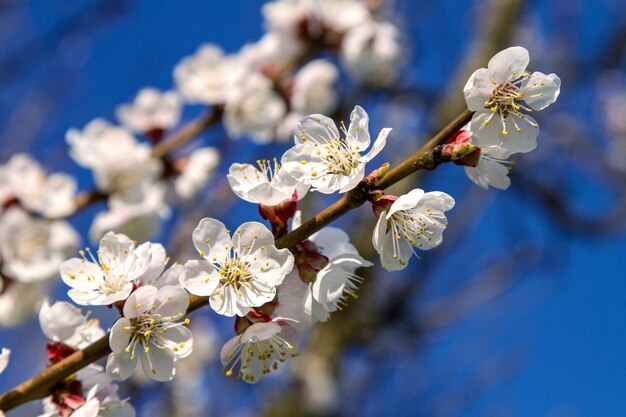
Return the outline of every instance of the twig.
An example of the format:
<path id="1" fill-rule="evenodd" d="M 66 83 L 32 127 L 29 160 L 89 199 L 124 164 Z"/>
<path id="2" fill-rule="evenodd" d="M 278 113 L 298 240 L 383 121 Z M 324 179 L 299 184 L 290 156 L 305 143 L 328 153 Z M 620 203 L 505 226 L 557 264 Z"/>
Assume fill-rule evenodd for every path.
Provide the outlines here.
<path id="1" fill-rule="evenodd" d="M 442 161 L 437 157 L 437 146 L 442 144 L 455 132 L 465 125 L 471 118 L 472 112 L 466 110 L 435 135 L 414 154 L 388 173 L 379 183 L 373 186 L 366 181 L 362 181 L 358 186 L 332 205 L 319 213 L 310 220 L 297 229 L 276 241 L 276 245 L 281 248 L 288 248 L 295 245 L 349 211 L 361 205 L 367 200 L 369 192 L 373 189 L 383 189 L 401 180 L 415 171 L 423 169 L 431 170 L 436 168 Z M 29 401 L 47 396 L 51 388 L 80 369 L 101 358 L 110 352 L 107 335 L 83 350 L 76 352 L 20 385 L 0 396 L 0 410 L 7 411 Z M 208 304 L 208 297 L 201 297 L 190 295 L 189 313 Z M 205 124 L 199 123 L 185 133 L 180 135 L 184 138 L 201 128 Z M 165 146 L 166 152 L 173 148 Z M 185 139 L 179 139 L 174 143 L 179 143 Z"/>

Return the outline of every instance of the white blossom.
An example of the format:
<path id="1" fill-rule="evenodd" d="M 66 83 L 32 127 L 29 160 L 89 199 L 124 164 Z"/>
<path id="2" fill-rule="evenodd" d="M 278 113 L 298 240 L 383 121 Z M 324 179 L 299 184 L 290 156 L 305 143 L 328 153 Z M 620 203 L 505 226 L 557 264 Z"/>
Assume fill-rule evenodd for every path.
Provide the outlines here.
<path id="1" fill-rule="evenodd" d="M 2 274 L 20 282 L 28 283 L 49 280 L 57 275 L 59 265 L 78 247 L 79 237 L 75 230 L 66 221 L 52 221 L 34 217 L 16 205 L 6 210 L 0 218 L 0 258 L 2 262 Z"/>
<path id="2" fill-rule="evenodd" d="M 10 358 L 11 350 L 7 348 L 2 348 L 0 355 L 0 374 L 7 368 L 8 364 Z"/>
<path id="3" fill-rule="evenodd" d="M 450 210 L 454 205 L 454 199 L 444 192 L 431 192 L 425 193 L 420 189 L 415 189 L 408 193 L 397 198 L 389 208 L 381 212 L 373 234 L 372 241 L 374 247 L 380 256 L 382 265 L 388 271 L 402 270 L 406 267 L 410 258 L 414 253 L 418 258 L 415 249 L 428 250 L 439 246 L 443 239 L 443 231 L 447 226 L 447 219 L 443 212 Z"/>
<path id="4" fill-rule="evenodd" d="M 340 138 L 340 134 L 334 122 L 329 118 L 320 114 L 309 115 L 301 120 L 294 135 L 295 146 L 284 154 L 281 161 L 283 168 L 298 181 L 312 186 L 313 190 L 328 194 L 338 191 L 345 192 L 353 188 L 365 177 L 365 165 L 381 151 L 385 145 L 390 128 L 383 129 L 367 154 L 361 155 L 370 145 L 370 135 L 368 129 L 368 115 L 362 107 L 356 106 L 350 116 L 351 122 L 347 130 L 342 123 L 342 130 L 346 139 Z"/>
<path id="5" fill-rule="evenodd" d="M 276 293 L 276 288 L 292 268 L 294 263 L 293 255 L 286 249 L 277 249 L 271 232 L 259 222 L 248 222 L 241 225 L 231 237 L 223 223 L 211 218 L 206 218 L 201 220 L 192 235 L 194 246 L 205 261 L 190 260 L 185 265 L 185 272 L 181 279 L 181 284 L 192 294 L 209 297 L 210 306 L 219 314 L 227 316 L 245 316 L 252 307 L 258 307 L 272 300 Z"/>
<path id="6" fill-rule="evenodd" d="M 299 182 L 283 169 L 274 157 L 274 161 L 264 160 L 257 161 L 258 168 L 250 164 L 244 164 L 236 163 L 231 165 L 227 177 L 230 187 L 237 196 L 246 201 L 253 203 L 273 206 L 287 200 L 300 200 L 305 196 L 309 188 L 307 184 Z"/>
<path id="7" fill-rule="evenodd" d="M 547 75 L 540 72 L 529 73 L 526 69 L 529 63 L 529 53 L 524 47 L 509 47 L 495 55 L 489 62 L 487 68 L 481 68 L 473 73 L 464 88 L 464 92 L 468 109 L 475 112 L 471 121 L 473 143 L 481 148 L 496 145 L 500 145 L 511 153 L 532 151 L 536 146 L 536 141 L 539 131 L 537 122 L 528 113 L 543 109 L 555 101 L 559 95 L 561 82 L 558 76 L 551 74 Z"/>
<path id="8" fill-rule="evenodd" d="M 99 190 L 106 192 L 123 192 L 137 187 L 146 182 L 153 182 L 161 173 L 162 165 L 159 160 L 151 157 L 151 147 L 145 143 L 139 143 L 129 131 L 121 127 L 115 126 L 101 119 L 96 119 L 89 123 L 82 131 L 71 129 L 67 132 L 66 137 L 67 142 L 70 146 L 70 155 L 78 164 L 93 171 L 96 184 Z"/>
<path id="9" fill-rule="evenodd" d="M 60 173 L 47 175 L 38 162 L 27 154 L 20 153 L 12 156 L 6 164 L 0 168 L 0 175 L 4 184 L 8 187 L 4 194 L 9 198 L 17 198 L 22 206 L 30 211 L 38 213 L 48 217 L 61 217 L 71 215 L 75 210 L 75 199 L 77 184 L 73 177 Z"/>
<path id="10" fill-rule="evenodd" d="M 326 227 L 314 234 L 309 238 L 318 249 L 320 254 L 328 258 L 328 264 L 321 269 L 317 274 L 313 283 L 304 283 L 295 269 L 278 288 L 279 302 L 273 314 L 276 317 L 295 321 L 294 326 L 299 329 L 307 329 L 317 322 L 324 322 L 328 320 L 331 313 L 336 311 L 346 304 L 349 297 L 357 297 L 356 292 L 362 279 L 354 273 L 359 268 L 374 265 L 360 256 L 357 249 L 350 242 L 350 238 L 343 230 L 333 227 Z M 300 226 L 301 213 L 298 211 L 293 218 L 291 227 L 294 229 Z"/>
<path id="11" fill-rule="evenodd" d="M 116 114 L 121 123 L 133 131 L 140 133 L 144 133 L 154 130 L 167 130 L 175 126 L 180 120 L 182 109 L 182 100 L 176 92 L 172 91 L 163 92 L 155 88 L 143 88 L 138 93 L 136 97 L 132 103 L 118 106 L 116 110 Z"/>
<path id="12" fill-rule="evenodd" d="M 194 54 L 185 58 L 174 68 L 174 77 L 177 89 L 186 100 L 191 103 L 209 104 L 219 104 L 225 101 L 228 94 L 234 90 L 246 74 L 248 70 L 244 60 L 236 55 L 225 55 L 219 46 L 212 44 L 202 44 Z"/>
<path id="13" fill-rule="evenodd" d="M 335 65 L 328 61 L 323 59 L 320 59 L 311 61 L 298 70 L 293 79 L 293 85 L 290 100 L 291 109 L 304 115 L 314 113 L 331 113 L 336 109 L 338 102 L 338 96 L 335 84 L 339 76 L 339 72 Z"/>
<path id="14" fill-rule="evenodd" d="M 147 242 L 136 247 L 134 242 L 125 235 L 108 232 L 100 241 L 100 245 L 96 258 L 89 248 L 80 252 L 82 258 L 73 258 L 61 264 L 60 269 L 62 279 L 71 288 L 68 292 L 69 297 L 78 305 L 107 305 L 127 299 L 136 283 L 150 283 L 162 273 L 166 263 L 165 252 L 161 245 Z"/>
<path id="15" fill-rule="evenodd" d="M 510 156 L 510 152 L 505 149 L 502 146 L 494 145 L 487 147 L 481 148 L 481 153 L 480 158 L 476 167 L 465 166 L 465 171 L 468 178 L 476 184 L 485 189 L 492 187 L 503 190 L 507 189 L 512 182 L 508 176 L 509 172 L 509 167 L 513 164 L 506 159 Z"/>
<path id="16" fill-rule="evenodd" d="M 121 401 L 117 394 L 118 387 L 103 371 L 102 366 L 91 364 L 77 372 L 76 381 L 80 383 L 80 389 L 83 393 L 75 392 L 61 392 L 57 399 L 61 404 L 54 401 L 49 397 L 43 400 L 44 413 L 38 417 L 64 417 L 68 416 L 77 417 L 135 417 L 135 411 L 126 399 Z"/>
<path id="17" fill-rule="evenodd" d="M 66 345 L 76 349 L 82 349 L 98 340 L 106 334 L 99 324 L 98 319 L 91 319 L 83 315 L 80 309 L 67 302 L 56 302 L 51 306 L 46 298 L 41 307 L 39 314 L 39 320 L 41 328 L 45 336 L 50 340 L 57 342 L 62 342 Z"/>
<path id="18" fill-rule="evenodd" d="M 245 135 L 249 137 L 256 143 L 267 143 L 273 140 L 276 135 L 276 130 L 282 121 L 286 113 L 286 105 L 284 99 L 274 90 L 271 79 L 255 72 L 248 75 L 238 88 L 232 90 L 226 100 L 224 110 L 224 125 L 230 137 L 236 139 Z"/>
<path id="19" fill-rule="evenodd" d="M 250 383 L 257 383 L 261 376 L 278 369 L 279 364 L 284 362 L 290 358 L 298 355 L 298 335 L 296 330 L 284 321 L 273 321 L 262 323 L 254 323 L 241 334 L 232 338 L 223 346 L 220 356 L 224 371 L 227 376 L 235 375 Z"/>
<path id="20" fill-rule="evenodd" d="M 267 27 L 271 30 L 285 31 L 297 35 L 301 25 L 305 22 L 309 32 L 317 36 L 321 30 L 326 29 L 341 33 L 366 21 L 370 14 L 364 2 L 359 0 L 277 0 L 264 5 L 262 11 Z"/>
<path id="21" fill-rule="evenodd" d="M 220 161 L 220 155 L 217 149 L 212 147 L 204 147 L 193 151 L 186 162 L 183 170 L 179 176 L 175 179 L 174 187 L 177 195 L 183 199 L 188 200 L 194 197 L 206 184 L 213 175 Z"/>
<path id="22" fill-rule="evenodd" d="M 139 288 L 131 294 L 123 308 L 124 317 L 120 318 L 111 329 L 110 344 L 112 352 L 107 360 L 106 373 L 116 380 L 124 380 L 130 377 L 136 366 L 138 355 L 145 374 L 152 379 L 159 381 L 171 380 L 175 373 L 175 364 L 178 359 L 186 357 L 192 350 L 193 339 L 190 331 L 184 326 L 190 322 L 187 318 L 181 321 L 189 304 L 188 294 L 181 288 L 176 286 L 166 286 L 159 288 L 148 285 Z"/>
<path id="23" fill-rule="evenodd" d="M 406 52 L 400 30 L 391 23 L 374 21 L 372 20 L 356 26 L 349 30 L 342 41 L 341 50 L 341 59 L 348 73 L 357 80 L 364 83 L 380 87 L 388 86 L 396 81 L 407 60 Z"/>
<path id="24" fill-rule="evenodd" d="M 102 235 L 108 231 L 123 233 L 137 240 L 148 240 L 158 233 L 164 220 L 171 214 L 171 210 L 165 201 L 167 189 L 164 183 L 158 182 L 156 183 L 144 183 L 131 193 L 115 194 L 108 199 L 108 209 L 97 214 L 94 218 L 89 231 L 91 241 L 97 242 Z"/>

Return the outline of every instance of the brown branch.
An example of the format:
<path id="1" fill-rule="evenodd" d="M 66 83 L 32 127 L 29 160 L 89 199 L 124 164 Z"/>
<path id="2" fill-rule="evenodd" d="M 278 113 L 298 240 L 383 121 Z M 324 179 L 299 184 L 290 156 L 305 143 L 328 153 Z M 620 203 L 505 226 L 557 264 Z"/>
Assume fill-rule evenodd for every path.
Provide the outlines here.
<path id="1" fill-rule="evenodd" d="M 288 248 L 295 245 L 332 222 L 344 214 L 366 202 L 369 196 L 369 192 L 374 189 L 383 189 L 401 180 L 416 171 L 421 169 L 434 170 L 442 161 L 437 155 L 437 147 L 443 143 L 454 133 L 471 120 L 472 112 L 466 110 L 435 135 L 414 154 L 389 172 L 378 184 L 373 185 L 365 180 L 335 203 L 319 213 L 300 227 L 276 241 L 276 245 L 281 248 Z M 49 394 L 51 388 L 80 369 L 101 358 L 110 352 L 107 335 L 83 350 L 76 352 L 34 377 L 11 390 L 0 397 L 0 410 L 6 411 L 14 408 L 28 401 L 44 397 Z M 206 126 L 211 117 L 206 117 L 204 124 L 199 122 L 189 129 L 184 129 L 186 133 L 180 133 L 180 138 L 173 142 L 178 146 L 191 136 L 193 132 L 198 133 Z M 201 297 L 190 295 L 189 313 L 208 304 L 208 297 Z M 169 145 L 159 152 L 166 152 L 174 148 Z"/>

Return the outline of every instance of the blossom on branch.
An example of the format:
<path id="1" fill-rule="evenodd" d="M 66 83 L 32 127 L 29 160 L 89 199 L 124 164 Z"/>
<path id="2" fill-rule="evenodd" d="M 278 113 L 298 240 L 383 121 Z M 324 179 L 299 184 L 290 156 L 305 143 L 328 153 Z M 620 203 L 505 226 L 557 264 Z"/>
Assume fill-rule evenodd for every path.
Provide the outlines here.
<path id="1" fill-rule="evenodd" d="M 211 218 L 203 218 L 192 234 L 193 243 L 203 261 L 191 260 L 185 264 L 185 270 L 180 282 L 192 294 L 209 297 L 210 306 L 219 314 L 227 316 L 244 316 L 249 312 L 251 307 L 258 307 L 272 300 L 276 294 L 276 288 L 294 266 L 294 256 L 286 249 L 277 249 L 271 232 L 259 222 L 248 222 L 241 225 L 231 237 L 223 223 Z"/>
<path id="2" fill-rule="evenodd" d="M 122 192 L 133 191 L 146 182 L 153 182 L 158 178 L 163 168 L 161 162 L 151 156 L 151 147 L 145 143 L 139 143 L 129 131 L 121 127 L 113 125 L 101 119 L 96 119 L 89 123 L 82 131 L 71 129 L 66 133 L 66 140 L 70 147 L 70 155 L 78 164 L 93 171 L 96 185 L 102 192 Z"/>
<path id="3" fill-rule="evenodd" d="M 96 257 L 89 248 L 80 252 L 82 258 L 73 258 L 62 263 L 60 269 L 62 279 L 71 288 L 68 292 L 69 297 L 78 305 L 108 305 L 127 299 L 136 285 L 151 283 L 160 276 L 165 267 L 166 261 L 165 252 L 161 245 L 147 242 L 136 247 L 134 242 L 125 235 L 109 232 L 100 241 L 100 246 Z"/>
<path id="4" fill-rule="evenodd" d="M 148 133 L 154 131 L 158 131 L 163 132 L 175 126 L 180 120 L 182 109 L 182 100 L 176 92 L 172 91 L 162 92 L 155 88 L 143 88 L 138 93 L 133 102 L 129 104 L 124 104 L 117 107 L 116 114 L 120 122 L 133 131 L 139 133 Z"/>
<path id="5" fill-rule="evenodd" d="M 252 203 L 261 204 L 268 206 L 274 206 L 284 201 L 293 199 L 298 200 L 302 199 L 306 194 L 309 188 L 308 185 L 298 181 L 289 174 L 274 158 L 273 162 L 269 160 L 261 160 L 257 161 L 258 168 L 250 164 L 242 164 L 236 163 L 231 165 L 227 178 L 232 191 L 239 197 L 244 200 Z"/>
<path id="6" fill-rule="evenodd" d="M 61 220 L 53 221 L 43 219 L 33 216 L 16 205 L 6 210 L 0 218 L 0 250 L 1 270 L 3 275 L 24 283 L 40 282 L 49 280 L 57 275 L 59 265 L 76 250 L 79 242 L 79 236 L 69 223 Z"/>
<path id="7" fill-rule="evenodd" d="M 45 299 L 42 305 L 39 314 L 39 322 L 44 335 L 50 340 L 54 342 L 60 342 L 74 349 L 82 349 L 86 347 L 102 337 L 106 334 L 99 324 L 98 319 L 90 319 L 82 314 L 81 310 L 66 302 L 57 302 L 52 305 Z"/>
<path id="8" fill-rule="evenodd" d="M 72 214 L 75 210 L 75 197 L 77 186 L 75 179 L 69 175 L 58 173 L 47 175 L 38 162 L 27 154 L 20 153 L 12 156 L 6 164 L 0 167 L 0 184 L 2 199 L 2 204 L 6 204 L 12 199 L 17 199 L 20 205 L 27 210 L 48 217 L 63 217 Z"/>
<path id="9" fill-rule="evenodd" d="M 505 49 L 494 56 L 488 63 L 488 67 L 477 70 L 471 75 L 464 88 L 465 99 L 469 110 L 474 111 L 471 123 L 472 137 L 473 143 L 480 147 L 499 145 L 511 153 L 532 151 L 537 146 L 536 141 L 539 131 L 537 122 L 528 113 L 544 109 L 556 100 L 559 94 L 561 82 L 558 76 L 551 74 L 547 75 L 540 72 L 529 73 L 526 69 L 529 63 L 529 53 L 525 48 L 517 46 Z"/>
<path id="10" fill-rule="evenodd" d="M 365 164 L 375 157 L 384 147 L 391 128 L 384 128 L 366 155 L 361 155 L 371 144 L 368 128 L 369 117 L 363 108 L 356 106 L 349 117 L 351 121 L 347 130 L 342 123 L 341 129 L 346 137 L 340 139 L 340 133 L 332 119 L 320 114 L 315 114 L 307 116 L 300 121 L 296 129 L 294 136 L 295 145 L 283 155 L 281 162 L 284 169 L 297 180 L 306 184 L 310 184 L 314 191 L 329 194 L 338 191 L 343 193 L 352 189 L 365 177 Z"/>
<path id="11" fill-rule="evenodd" d="M 372 238 L 373 245 L 380 256 L 382 267 L 389 271 L 394 271 L 406 268 L 408 261 L 414 253 L 418 258 L 415 248 L 422 250 L 430 250 L 440 245 L 443 239 L 443 232 L 447 225 L 447 219 L 444 213 L 454 207 L 454 199 L 444 192 L 430 192 L 426 193 L 421 189 L 415 189 L 400 197 L 387 196 L 380 199 L 373 204 L 374 210 L 378 217 L 378 221 L 374 230 Z"/>
<path id="12" fill-rule="evenodd" d="M 112 352 L 107 360 L 106 373 L 116 380 L 124 380 L 130 377 L 136 366 L 139 355 L 143 370 L 149 378 L 159 381 L 169 381 L 175 376 L 175 363 L 179 358 L 183 358 L 191 353 L 193 341 L 191 332 L 184 326 L 190 322 L 187 318 L 181 321 L 189 304 L 188 294 L 179 286 L 166 286 L 158 288 L 146 284 L 133 292 L 126 302 L 123 309 L 124 316 L 113 325 L 109 339 Z"/>
<path id="13" fill-rule="evenodd" d="M 298 332 L 285 321 L 272 321 L 251 324 L 243 333 L 232 338 L 223 346 L 220 356 L 223 367 L 223 372 L 228 376 L 234 375 L 249 383 L 256 383 L 264 375 L 278 369 L 279 364 L 298 355 Z"/>

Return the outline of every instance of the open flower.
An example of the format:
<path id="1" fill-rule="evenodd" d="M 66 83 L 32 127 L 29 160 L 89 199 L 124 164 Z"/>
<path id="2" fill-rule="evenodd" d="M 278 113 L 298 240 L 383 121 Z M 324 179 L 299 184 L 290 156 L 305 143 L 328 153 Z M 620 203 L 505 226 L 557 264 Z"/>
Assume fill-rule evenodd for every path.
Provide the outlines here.
<path id="1" fill-rule="evenodd" d="M 250 383 L 257 383 L 261 376 L 269 373 L 273 370 L 278 369 L 279 364 L 284 362 L 290 358 L 297 356 L 298 348 L 298 335 L 296 330 L 284 321 L 269 321 L 271 322 L 254 323 L 241 334 L 234 337 L 227 342 L 222 349 L 220 356 L 224 371 L 227 376 L 235 375 Z"/>
<path id="2" fill-rule="evenodd" d="M 454 199 L 444 192 L 431 192 L 425 193 L 420 189 L 415 189 L 408 193 L 399 197 L 394 202 L 392 198 L 380 202 L 388 204 L 380 209 L 378 221 L 373 233 L 372 242 L 374 247 L 380 256 L 382 265 L 388 271 L 402 270 L 406 267 L 410 258 L 414 253 L 418 258 L 415 249 L 428 250 L 438 246 L 443 241 L 443 231 L 447 226 L 447 219 L 443 212 L 450 210 L 454 205 Z"/>
<path id="3" fill-rule="evenodd" d="M 121 127 L 113 125 L 103 119 L 96 119 L 86 125 L 82 131 L 71 129 L 66 133 L 66 140 L 70 147 L 70 155 L 78 164 L 93 171 L 96 184 L 99 190 L 106 192 L 123 192 L 137 187 L 146 182 L 154 182 L 161 172 L 162 166 L 160 160 L 151 157 L 151 147 L 145 143 L 139 143 L 129 131 Z"/>
<path id="4" fill-rule="evenodd" d="M 159 381 L 171 380 L 175 373 L 175 361 L 186 356 L 192 351 L 192 334 L 184 325 L 189 323 L 188 318 L 181 321 L 189 304 L 188 294 L 179 286 L 165 286 L 160 289 L 146 284 L 133 292 L 125 304 L 123 310 L 124 316 L 117 321 L 111 330 L 110 339 L 111 353 L 107 361 L 106 373 L 116 380 L 125 380 L 131 375 L 137 365 L 137 357 L 141 356 L 140 360 L 145 374 L 152 379 Z"/>
<path id="5" fill-rule="evenodd" d="M 368 129 L 368 115 L 362 107 L 356 106 L 350 116 L 351 123 L 347 130 L 342 123 L 342 130 L 345 135 L 345 139 L 340 138 L 340 134 L 334 122 L 329 118 L 320 114 L 315 114 L 307 116 L 300 121 L 294 135 L 295 145 L 283 155 L 281 162 L 284 169 L 298 181 L 312 186 L 313 190 L 328 194 L 338 191 L 343 192 L 351 190 L 365 177 L 365 165 L 379 153 L 385 145 L 390 128 L 383 129 L 367 154 L 361 155 L 370 145 L 370 135 Z"/>
<path id="6" fill-rule="evenodd" d="M 257 160 L 258 168 L 250 164 L 242 164 L 236 163 L 230 166 L 227 178 L 233 192 L 239 197 L 248 202 L 270 206 L 276 205 L 286 200 L 300 200 L 305 196 L 309 188 L 309 185 L 299 182 L 283 169 L 274 158 L 273 162 L 269 160 Z"/>
<path id="7" fill-rule="evenodd" d="M 278 290 L 279 302 L 273 314 L 276 317 L 294 320 L 294 327 L 301 329 L 309 328 L 316 322 L 324 322 L 328 320 L 331 313 L 336 311 L 346 304 L 350 297 L 357 297 L 356 292 L 363 279 L 354 273 L 359 268 L 374 265 L 360 256 L 356 248 L 350 242 L 349 236 L 341 229 L 333 227 L 327 227 L 310 236 L 310 241 L 306 246 L 309 252 L 296 256 L 296 261 L 299 267 L 308 262 L 307 257 L 313 255 L 316 259 L 319 266 L 319 259 L 327 259 L 326 264 L 315 274 L 312 282 L 305 282 L 301 274 L 294 272 L 290 273 Z M 301 212 L 297 212 L 292 221 L 292 228 L 299 228 Z"/>
<path id="8" fill-rule="evenodd" d="M 406 53 L 407 48 L 403 44 L 401 31 L 391 23 L 369 20 L 352 28 L 346 33 L 341 45 L 341 54 L 342 62 L 349 74 L 360 82 L 379 87 L 388 86 L 396 81 L 407 60 Z"/>
<path id="9" fill-rule="evenodd" d="M 252 72 L 246 78 L 237 88 L 230 91 L 225 102 L 223 122 L 226 130 L 231 138 L 236 139 L 245 136 L 250 137 L 255 143 L 268 143 L 275 138 L 277 128 L 282 122 L 286 112 L 286 105 L 284 100 L 274 89 L 271 80 L 258 72 Z"/>
<path id="10" fill-rule="evenodd" d="M 541 110 L 555 101 L 559 95 L 561 82 L 558 76 L 551 74 L 547 75 L 540 72 L 529 73 L 526 69 L 529 63 L 529 53 L 524 47 L 509 47 L 495 55 L 488 63 L 488 67 L 477 70 L 472 74 L 464 88 L 465 99 L 469 110 L 477 112 L 472 117 L 471 126 L 473 143 L 481 148 L 498 144 L 510 152 L 528 152 L 534 149 L 539 131 L 537 122 L 526 113 Z"/>
<path id="11" fill-rule="evenodd" d="M 17 198 L 21 205 L 28 210 L 49 217 L 60 217 L 72 214 L 75 210 L 75 197 L 77 185 L 74 178 L 66 174 L 58 173 L 47 175 L 38 162 L 26 153 L 14 154 L 7 163 L 0 168 L 0 180 L 8 186 L 7 198 Z"/>
<path id="12" fill-rule="evenodd" d="M 40 282 L 45 281 L 57 276 L 59 265 L 76 250 L 79 240 L 79 236 L 69 223 L 62 221 L 51 221 L 35 217 L 25 211 L 18 206 L 13 206 L 6 210 L 0 218 L 0 250 L 1 270 L 4 275 L 22 283 Z"/>
<path id="13" fill-rule="evenodd" d="M 85 251 L 80 251 L 82 258 L 73 258 L 61 264 L 60 269 L 62 280 L 71 288 L 68 292 L 69 297 L 76 303 L 82 305 L 107 305 L 124 300 L 129 296 L 135 284 L 142 283 L 149 283 L 161 274 L 165 266 L 165 253 L 161 245 L 147 242 L 137 247 L 134 242 L 125 235 L 109 232 L 100 241 L 100 247 L 97 253 L 97 260 L 89 248 Z"/>
<path id="14" fill-rule="evenodd" d="M 272 233 L 263 225 L 257 222 L 248 222 L 241 225 L 231 237 L 223 223 L 211 218 L 203 218 L 192 234 L 194 245 L 204 261 L 190 260 L 185 265 L 185 272 L 181 278 L 181 283 L 190 293 L 202 296 L 209 296 L 210 306 L 219 314 L 227 316 L 245 316 L 251 308 L 261 306 L 275 297 L 277 287 L 293 267 L 294 262 L 293 255 L 286 249 L 276 249 Z"/>
<path id="15" fill-rule="evenodd" d="M 223 103 L 228 95 L 238 84 L 247 73 L 247 68 L 243 59 L 236 55 L 225 55 L 219 46 L 212 44 L 202 44 L 193 55 L 183 58 L 174 70 L 174 77 L 177 89 L 186 100 L 191 103 L 197 103 L 209 105 Z"/>
<path id="16" fill-rule="evenodd" d="M 176 125 L 180 120 L 182 108 L 182 101 L 176 92 L 172 91 L 162 92 L 155 88 L 143 88 L 138 93 L 136 97 L 132 103 L 118 106 L 116 113 L 118 119 L 127 127 L 132 130 L 139 133 L 146 133 L 152 131 L 164 131 Z"/>

